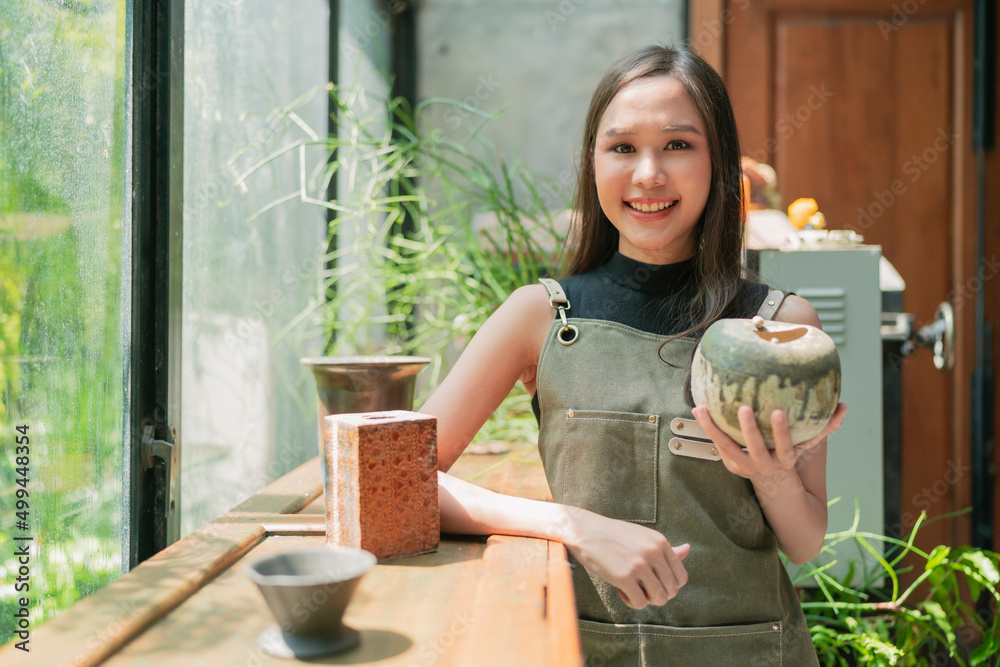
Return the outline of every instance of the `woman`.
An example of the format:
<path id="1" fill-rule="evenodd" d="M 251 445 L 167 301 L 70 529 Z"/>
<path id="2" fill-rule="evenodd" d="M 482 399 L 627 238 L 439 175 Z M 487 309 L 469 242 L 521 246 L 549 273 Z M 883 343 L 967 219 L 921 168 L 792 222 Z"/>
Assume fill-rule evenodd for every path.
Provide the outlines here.
<path id="1" fill-rule="evenodd" d="M 439 469 L 446 472 L 518 379 L 533 396 L 540 423 L 539 447 L 554 504 L 501 496 L 439 473 L 442 531 L 456 533 L 525 535 L 563 541 L 571 557 L 584 652 L 590 662 L 611 665 L 713 664 L 816 664 L 803 614 L 777 553 L 779 548 L 796 564 L 818 555 L 826 529 L 825 437 L 839 427 L 845 410 L 841 405 L 827 429 L 812 441 L 793 445 L 783 413 L 771 415 L 777 448 L 768 451 L 749 407 L 739 409 L 746 450 L 717 429 L 702 406 L 691 410 L 685 402 L 685 385 L 696 337 L 719 317 L 749 317 L 760 311 L 770 319 L 820 326 L 814 309 L 799 297 L 781 298 L 742 277 L 743 224 L 740 199 L 740 149 L 731 105 L 722 80 L 702 59 L 682 49 L 647 47 L 625 57 L 606 74 L 595 91 L 586 120 L 576 201 L 578 244 L 562 282 L 518 288 L 475 336 L 448 377 L 421 411 L 438 416 Z M 689 456 L 666 448 L 671 420 L 693 416 L 715 444 L 711 455 Z"/>

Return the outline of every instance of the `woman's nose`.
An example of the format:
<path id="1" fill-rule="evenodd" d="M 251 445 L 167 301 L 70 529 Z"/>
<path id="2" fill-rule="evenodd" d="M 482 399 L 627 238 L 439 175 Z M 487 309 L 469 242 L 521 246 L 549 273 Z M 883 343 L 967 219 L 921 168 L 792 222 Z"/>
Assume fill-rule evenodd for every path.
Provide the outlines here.
<path id="1" fill-rule="evenodd" d="M 649 155 L 645 155 L 640 157 L 633 173 L 632 183 L 639 187 L 650 189 L 663 185 L 666 180 L 666 172 L 657 156 Z"/>

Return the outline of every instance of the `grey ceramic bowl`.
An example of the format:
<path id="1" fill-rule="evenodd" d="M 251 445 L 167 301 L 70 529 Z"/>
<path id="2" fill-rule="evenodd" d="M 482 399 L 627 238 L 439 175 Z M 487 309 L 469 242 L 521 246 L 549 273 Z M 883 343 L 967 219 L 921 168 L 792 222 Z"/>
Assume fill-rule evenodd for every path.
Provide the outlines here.
<path id="1" fill-rule="evenodd" d="M 259 638 L 262 647 L 270 653 L 284 657 L 311 657 L 343 651 L 357 644 L 359 637 L 357 632 L 343 625 L 342 619 L 347 606 L 360 580 L 376 563 L 376 557 L 368 551 L 349 547 L 331 546 L 279 554 L 261 559 L 247 565 L 246 574 L 258 587 L 278 623 L 279 628 L 272 628 Z"/>

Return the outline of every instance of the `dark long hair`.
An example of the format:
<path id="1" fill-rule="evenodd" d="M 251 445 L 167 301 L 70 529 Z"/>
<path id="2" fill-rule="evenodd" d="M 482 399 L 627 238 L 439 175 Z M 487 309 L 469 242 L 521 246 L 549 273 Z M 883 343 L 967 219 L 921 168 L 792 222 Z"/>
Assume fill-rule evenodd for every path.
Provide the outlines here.
<path id="1" fill-rule="evenodd" d="M 717 72 L 699 56 L 683 48 L 647 46 L 624 57 L 607 72 L 596 88 L 586 117 L 574 205 L 574 246 L 569 251 L 566 275 L 576 275 L 593 269 L 607 261 L 618 248 L 619 234 L 602 210 L 598 198 L 593 159 L 598 126 L 607 107 L 618 92 L 637 79 L 660 75 L 672 76 L 683 84 L 699 112 L 705 125 L 712 167 L 712 181 L 705 209 L 696 226 L 695 290 L 690 302 L 688 315 L 691 326 L 677 337 L 703 332 L 713 321 L 725 316 L 739 316 L 734 311 L 745 311 L 742 258 L 744 243 L 744 218 L 741 201 L 740 147 L 734 113 L 724 82 Z"/>

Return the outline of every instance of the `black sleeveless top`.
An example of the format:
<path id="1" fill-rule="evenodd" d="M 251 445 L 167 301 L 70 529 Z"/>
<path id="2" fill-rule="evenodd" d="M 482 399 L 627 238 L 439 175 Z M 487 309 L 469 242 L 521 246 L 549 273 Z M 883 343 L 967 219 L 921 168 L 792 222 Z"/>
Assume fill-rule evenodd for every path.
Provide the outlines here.
<path id="1" fill-rule="evenodd" d="M 695 292 L 696 267 L 694 258 L 667 265 L 649 264 L 629 258 L 616 251 L 606 263 L 593 270 L 558 280 L 570 303 L 567 317 L 612 321 L 652 334 L 670 336 L 683 332 L 692 325 L 688 305 Z M 769 291 L 767 285 L 754 282 L 744 283 L 744 290 L 730 317 L 751 317 L 758 309 Z M 537 397 L 533 395 L 531 405 L 537 420 L 540 416 Z"/>

